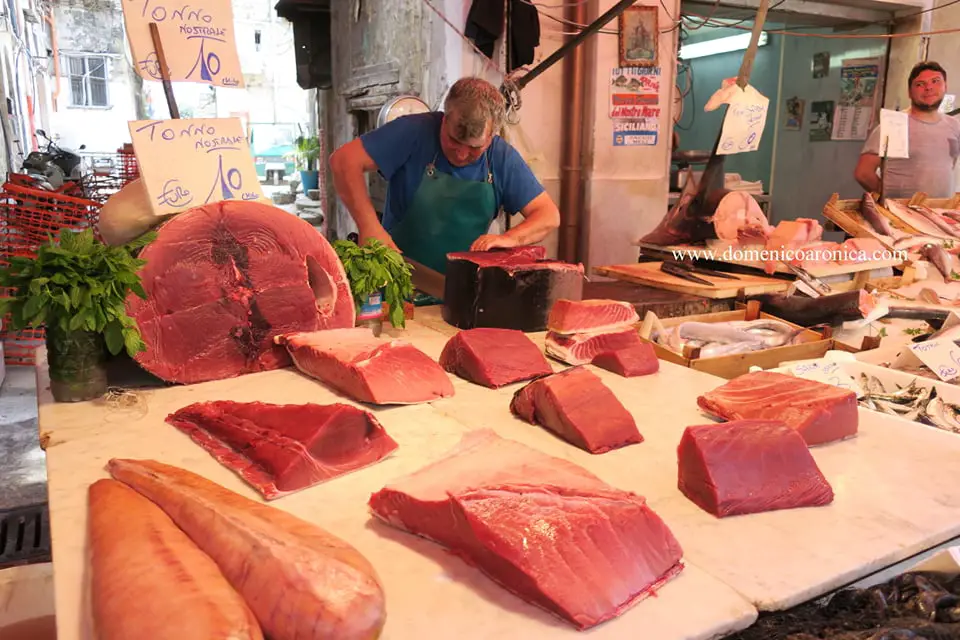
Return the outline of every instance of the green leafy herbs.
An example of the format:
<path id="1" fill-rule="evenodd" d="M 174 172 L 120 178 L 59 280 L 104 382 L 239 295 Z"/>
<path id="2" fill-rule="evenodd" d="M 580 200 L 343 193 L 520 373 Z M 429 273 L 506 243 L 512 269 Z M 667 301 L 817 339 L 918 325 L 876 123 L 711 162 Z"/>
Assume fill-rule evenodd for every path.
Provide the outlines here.
<path id="1" fill-rule="evenodd" d="M 920 328 L 903 328 L 903 333 L 907 335 L 914 336 L 920 335 L 924 333 L 924 330 Z"/>
<path id="2" fill-rule="evenodd" d="M 357 310 L 365 303 L 370 294 L 383 291 L 383 302 L 389 305 L 389 320 L 394 327 L 405 327 L 405 320 L 403 309 L 404 301 L 413 296 L 413 290 L 410 266 L 403 259 L 400 253 L 377 240 L 371 239 L 361 246 L 349 240 L 337 240 L 332 244 L 343 265 L 348 277 Z"/>
<path id="3" fill-rule="evenodd" d="M 960 280 L 960 273 L 957 272 L 953 270 L 951 270 L 950 277 L 950 279 L 955 280 Z"/>
<path id="4" fill-rule="evenodd" d="M 114 247 L 105 245 L 95 239 L 91 228 L 81 231 L 61 230 L 58 242 L 51 237 L 48 242 L 38 247 L 36 258 L 12 257 L 9 266 L 0 270 L 0 286 L 14 289 L 12 296 L 0 298 L 0 316 L 11 313 L 10 326 L 16 330 L 44 325 L 50 330 L 65 334 L 75 331 L 88 331 L 102 334 L 108 350 L 115 355 L 125 349 L 131 356 L 146 349 L 135 321 L 126 314 L 125 300 L 129 292 L 146 299 L 137 271 L 146 263 L 134 257 L 134 252 L 151 242 L 157 236 L 152 231 L 124 246 Z"/>

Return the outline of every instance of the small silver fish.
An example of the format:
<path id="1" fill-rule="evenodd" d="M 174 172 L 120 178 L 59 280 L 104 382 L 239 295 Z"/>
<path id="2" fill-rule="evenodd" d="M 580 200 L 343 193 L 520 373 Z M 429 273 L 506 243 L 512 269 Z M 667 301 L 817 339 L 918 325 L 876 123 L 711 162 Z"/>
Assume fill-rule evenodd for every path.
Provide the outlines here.
<path id="1" fill-rule="evenodd" d="M 896 235 L 895 231 L 888 220 L 879 212 L 875 201 L 870 193 L 864 193 L 861 209 L 861 213 L 874 230 L 881 234 L 892 237 Z"/>
<path id="2" fill-rule="evenodd" d="M 922 246 L 926 244 L 943 245 L 953 242 L 944 238 L 926 235 L 909 235 L 896 240 L 893 245 L 893 249 L 906 251 L 912 248 Z"/>
<path id="3" fill-rule="evenodd" d="M 950 278 L 952 261 L 951 257 L 942 246 L 933 244 L 926 244 L 921 247 L 920 252 L 922 257 L 932 263 L 943 276 L 945 281 L 949 282 Z"/>

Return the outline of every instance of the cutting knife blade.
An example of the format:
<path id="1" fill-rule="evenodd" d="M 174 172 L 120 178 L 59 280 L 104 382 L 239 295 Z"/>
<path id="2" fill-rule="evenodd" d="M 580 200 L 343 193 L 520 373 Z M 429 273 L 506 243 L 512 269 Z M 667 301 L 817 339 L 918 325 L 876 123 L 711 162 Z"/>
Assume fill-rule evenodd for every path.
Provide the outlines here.
<path id="1" fill-rule="evenodd" d="M 437 299 L 442 299 L 444 295 L 445 281 L 445 276 L 442 274 L 419 263 L 404 255 L 404 260 L 413 267 L 411 278 L 412 283 L 415 288 Z"/>
<path id="2" fill-rule="evenodd" d="M 662 262 L 660 268 L 661 271 L 670 275 L 684 279 L 692 282 L 709 286 L 716 286 L 715 284 L 707 280 L 694 275 L 682 268 L 666 262 Z"/>

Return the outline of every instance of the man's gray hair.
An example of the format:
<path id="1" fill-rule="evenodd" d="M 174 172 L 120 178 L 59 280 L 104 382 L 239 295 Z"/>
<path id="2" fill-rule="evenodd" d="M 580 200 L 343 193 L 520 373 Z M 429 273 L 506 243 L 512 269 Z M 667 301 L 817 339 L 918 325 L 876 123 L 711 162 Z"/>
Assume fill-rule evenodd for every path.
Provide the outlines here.
<path id="1" fill-rule="evenodd" d="M 505 101 L 498 89 L 484 79 L 477 77 L 467 77 L 457 80 L 450 89 L 444 103 L 444 113 L 457 115 L 450 123 L 455 125 L 454 136 L 461 141 L 479 138 L 485 134 L 488 121 L 492 126 L 492 133 L 499 133 L 505 120 Z"/>

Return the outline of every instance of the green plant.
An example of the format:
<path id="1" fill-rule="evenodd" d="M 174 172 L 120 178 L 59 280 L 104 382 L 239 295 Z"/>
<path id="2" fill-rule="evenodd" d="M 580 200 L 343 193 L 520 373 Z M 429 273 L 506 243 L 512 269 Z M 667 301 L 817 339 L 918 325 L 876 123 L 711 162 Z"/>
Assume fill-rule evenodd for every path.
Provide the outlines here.
<path id="1" fill-rule="evenodd" d="M 291 157 L 296 161 L 298 170 L 312 171 L 317 170 L 317 163 L 321 150 L 318 137 L 314 136 L 301 136 L 296 137 L 295 146 L 295 150 Z"/>
<path id="2" fill-rule="evenodd" d="M 125 349 L 131 356 L 146 349 L 135 321 L 126 314 L 125 300 L 129 292 L 146 299 L 137 271 L 146 262 L 134 257 L 133 252 L 152 241 L 156 235 L 153 231 L 124 246 L 108 246 L 96 240 L 90 228 L 81 231 L 61 230 L 58 243 L 51 236 L 48 242 L 38 247 L 36 258 L 12 257 L 8 267 L 0 270 L 0 286 L 14 289 L 12 296 L 0 298 L 0 315 L 11 314 L 10 325 L 15 330 L 46 325 L 47 330 L 66 334 L 76 331 L 88 331 L 102 334 L 108 350 L 115 355 Z"/>
<path id="3" fill-rule="evenodd" d="M 336 240 L 333 246 L 344 266 L 358 311 L 366 301 L 369 295 L 384 290 L 383 302 L 389 305 L 389 320 L 394 327 L 405 327 L 405 319 L 403 309 L 404 301 L 413 296 L 413 290 L 410 267 L 403 259 L 400 253 L 377 240 L 371 238 L 362 247 L 349 240 Z"/>

